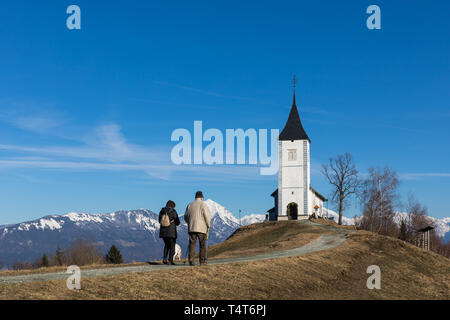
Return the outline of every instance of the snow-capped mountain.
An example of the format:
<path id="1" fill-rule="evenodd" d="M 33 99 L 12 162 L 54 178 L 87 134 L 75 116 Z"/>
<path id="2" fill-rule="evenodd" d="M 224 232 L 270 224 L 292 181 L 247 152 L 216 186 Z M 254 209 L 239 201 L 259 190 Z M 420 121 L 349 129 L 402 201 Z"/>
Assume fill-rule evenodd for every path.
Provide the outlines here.
<path id="1" fill-rule="evenodd" d="M 243 216 L 241 219 L 241 224 L 244 225 L 248 225 L 261 222 L 265 220 L 265 214 L 251 214 L 249 215 Z"/>
<path id="2" fill-rule="evenodd" d="M 436 228 L 436 231 L 439 237 L 443 238 L 445 242 L 450 242 L 450 217 L 446 217 L 440 219 L 428 216 L 430 220 L 432 225 Z M 397 212 L 394 218 L 395 221 L 400 225 L 402 218 L 405 218 L 408 214 L 404 212 Z M 343 225 L 354 225 L 355 223 L 354 218 L 348 218 L 343 216 Z M 337 223 L 339 214 L 332 210 L 328 209 L 328 216 L 333 218 Z M 327 213 L 327 209 L 324 209 L 324 217 Z"/>
<path id="3" fill-rule="evenodd" d="M 222 241 L 226 239 L 233 232 L 229 232 L 229 230 L 235 230 L 241 225 L 247 225 L 264 221 L 265 219 L 265 214 L 254 214 L 242 217 L 241 222 L 230 212 L 225 208 L 210 199 L 204 201 L 210 209 L 212 216 L 211 224 L 210 237 L 214 235 Z M 222 236 L 226 234 L 227 235 L 224 239 Z"/>
<path id="4" fill-rule="evenodd" d="M 428 216 L 427 218 L 430 220 L 430 224 L 435 227 L 435 229 L 439 237 L 443 238 L 446 242 L 450 241 L 450 217 L 441 218 L 441 219 L 436 218 Z M 406 219 L 407 215 L 407 213 L 403 212 L 397 212 L 394 218 L 396 222 L 400 225 L 402 219 Z"/>
<path id="5" fill-rule="evenodd" d="M 326 217 L 333 218 L 334 221 L 336 221 L 336 224 L 339 220 L 339 214 L 334 211 L 330 209 L 323 208 L 323 216 Z M 342 219 L 342 224 L 345 225 L 354 225 L 354 218 L 350 218 L 343 216 Z"/>
<path id="6" fill-rule="evenodd" d="M 439 236 L 443 238 L 445 242 L 450 242 L 450 217 L 446 217 L 444 218 L 438 219 L 431 217 L 430 217 L 433 221 L 433 223 Z"/>
<path id="7" fill-rule="evenodd" d="M 159 237 L 159 231 L 158 214 L 149 210 L 139 209 L 140 210 L 120 211 L 108 214 L 70 213 L 62 215 L 51 215 L 32 221 L 24 222 L 17 224 L 0 226 L 0 262 L 9 265 L 16 261 L 33 261 L 45 253 L 49 254 L 54 253 L 58 245 L 63 249 L 68 247 L 77 239 L 84 238 L 96 243 L 104 253 L 114 244 L 121 250 L 125 261 L 145 261 L 151 259 L 159 259 L 162 255 L 163 242 Z M 211 228 L 208 244 L 214 244 L 222 242 L 234 232 L 239 226 L 239 220 L 233 214 L 217 203 L 209 199 L 205 203 L 209 206 L 212 215 Z M 178 228 L 178 237 L 177 241 L 182 247 L 184 257 L 188 242 L 187 225 L 181 215 L 181 224 Z M 242 219 L 242 225 L 263 221 L 266 215 L 253 215 Z"/>

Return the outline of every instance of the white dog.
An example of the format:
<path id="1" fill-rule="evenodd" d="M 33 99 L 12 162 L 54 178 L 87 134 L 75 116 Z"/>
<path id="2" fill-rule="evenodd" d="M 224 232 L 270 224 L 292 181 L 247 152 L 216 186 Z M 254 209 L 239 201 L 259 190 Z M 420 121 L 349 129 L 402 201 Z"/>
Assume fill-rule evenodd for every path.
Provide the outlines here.
<path id="1" fill-rule="evenodd" d="M 174 260 L 181 260 L 182 258 L 182 250 L 180 245 L 176 244 L 175 245 L 175 249 Z"/>

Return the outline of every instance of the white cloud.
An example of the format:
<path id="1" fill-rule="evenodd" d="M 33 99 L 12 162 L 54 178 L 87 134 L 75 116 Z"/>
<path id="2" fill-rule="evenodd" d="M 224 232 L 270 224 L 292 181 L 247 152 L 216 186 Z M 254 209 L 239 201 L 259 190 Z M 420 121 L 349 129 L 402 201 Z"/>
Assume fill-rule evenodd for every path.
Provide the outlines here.
<path id="1" fill-rule="evenodd" d="M 230 166 L 182 165 L 178 166 L 173 164 L 170 159 L 170 146 L 162 147 L 145 147 L 129 143 L 121 131 L 120 125 L 115 124 L 97 126 L 85 139 L 79 139 L 79 146 L 32 146 L 10 145 L 0 145 L 0 150 L 12 152 L 12 156 L 0 158 L 0 168 L 34 168 L 62 170 L 97 170 L 120 171 L 140 171 L 151 177 L 167 180 L 175 179 L 190 180 L 194 179 L 203 181 L 244 180 L 258 180 L 264 178 L 259 175 L 259 168 L 255 166 Z"/>
<path id="2" fill-rule="evenodd" d="M 168 86 L 197 93 L 204 95 L 207 95 L 216 97 L 232 99 L 250 101 L 255 101 L 255 99 L 247 97 L 228 95 L 223 94 L 215 92 L 191 87 L 162 81 L 153 81 L 153 83 L 160 85 Z"/>
<path id="3" fill-rule="evenodd" d="M 44 133 L 61 126 L 66 122 L 66 117 L 62 112 L 57 110 L 50 105 L 45 103 L 38 104 L 32 101 L 17 101 L 13 102 L 6 100 L 0 100 L 0 105 L 1 109 L 0 114 L 0 121 L 11 125 L 20 129 L 38 133 Z"/>
<path id="4" fill-rule="evenodd" d="M 44 117 L 34 116 L 22 116 L 24 117 L 19 117 L 15 119 L 12 119 L 11 123 L 20 128 L 23 129 L 36 132 L 45 132 L 49 130 L 59 126 L 64 122 L 58 119 L 53 119 Z"/>
<path id="5" fill-rule="evenodd" d="M 439 178 L 446 177 L 450 177 L 450 173 L 438 173 L 434 172 L 436 173 L 405 173 L 399 174 L 400 178 L 404 180 L 419 180 L 425 178 L 434 178 L 438 177 Z"/>

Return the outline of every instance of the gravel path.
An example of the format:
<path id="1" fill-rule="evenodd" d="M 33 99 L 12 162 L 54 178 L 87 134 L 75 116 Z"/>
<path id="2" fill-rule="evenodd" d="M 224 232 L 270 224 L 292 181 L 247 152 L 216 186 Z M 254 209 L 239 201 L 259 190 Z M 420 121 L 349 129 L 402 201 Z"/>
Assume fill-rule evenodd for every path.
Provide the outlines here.
<path id="1" fill-rule="evenodd" d="M 240 262 L 246 262 L 288 257 L 296 256 L 329 249 L 336 247 L 344 242 L 347 234 L 354 232 L 354 230 L 341 229 L 331 226 L 314 223 L 307 220 L 298 222 L 316 226 L 322 228 L 327 231 L 333 231 L 333 234 L 324 234 L 312 242 L 298 248 L 287 250 L 267 253 L 253 256 L 229 258 L 225 259 L 216 259 L 208 261 L 208 265 L 216 265 Z M 82 278 L 87 278 L 136 272 L 146 272 L 171 269 L 184 268 L 189 267 L 188 264 L 180 264 L 175 266 L 161 265 L 145 265 L 133 266 L 115 267 L 96 269 L 82 269 L 81 274 Z M 43 273 L 12 276 L 0 276 L 0 284 L 23 283 L 33 281 L 45 281 L 61 279 L 67 279 L 69 274 L 62 272 L 55 272 L 51 273 Z"/>

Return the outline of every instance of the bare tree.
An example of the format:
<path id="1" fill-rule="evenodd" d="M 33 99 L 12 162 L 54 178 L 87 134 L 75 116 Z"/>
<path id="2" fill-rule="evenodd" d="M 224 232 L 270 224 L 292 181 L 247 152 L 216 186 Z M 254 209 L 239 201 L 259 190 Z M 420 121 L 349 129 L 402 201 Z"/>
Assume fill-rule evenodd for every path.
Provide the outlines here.
<path id="1" fill-rule="evenodd" d="M 408 240 L 410 241 L 414 240 L 417 236 L 417 231 L 427 226 L 432 224 L 431 220 L 428 216 L 428 209 L 424 206 L 415 198 L 413 194 L 409 194 L 408 198 L 408 202 L 406 210 L 407 212 L 406 222 L 407 228 Z"/>
<path id="2" fill-rule="evenodd" d="M 357 195 L 360 187 L 360 181 L 358 177 L 358 172 L 354 163 L 353 157 L 350 153 L 346 153 L 343 155 L 339 155 L 335 158 L 329 158 L 329 165 L 322 165 L 322 172 L 329 182 L 333 187 L 332 200 L 338 207 L 339 219 L 338 224 L 342 226 L 342 218 L 343 212 L 346 208 L 352 195 Z"/>
<path id="3" fill-rule="evenodd" d="M 431 246 L 431 250 L 448 258 L 450 258 L 450 243 L 448 242 L 446 243 L 443 239 L 439 237 L 435 231 L 436 230 L 431 230 L 430 240 Z"/>
<path id="4" fill-rule="evenodd" d="M 418 236 L 418 230 L 419 230 L 428 226 L 434 226 L 433 220 L 429 217 L 428 212 L 428 208 L 420 203 L 411 193 L 408 198 L 407 211 L 407 217 L 408 241 L 414 243 Z M 448 258 L 450 257 L 450 243 L 446 243 L 438 234 L 435 229 L 430 230 L 430 248 L 431 250 Z"/>
<path id="5" fill-rule="evenodd" d="M 11 265 L 11 269 L 14 270 L 24 270 L 33 269 L 33 265 L 29 262 L 25 261 L 16 261 Z"/>
<path id="6" fill-rule="evenodd" d="M 399 179 L 397 173 L 386 167 L 382 170 L 381 169 L 370 168 L 368 176 L 364 181 L 362 185 L 363 192 L 362 190 L 363 217 L 360 222 L 360 227 L 373 232 L 382 233 L 394 236 L 398 233 L 398 227 L 394 220 L 395 211 L 399 204 L 398 188 L 399 184 Z"/>
<path id="7" fill-rule="evenodd" d="M 75 241 L 66 251 L 67 259 L 68 264 L 72 264 L 80 266 L 84 265 L 99 264 L 104 263 L 104 259 L 103 255 L 98 246 L 93 243 L 81 238 Z"/>

